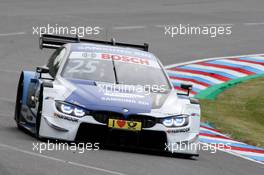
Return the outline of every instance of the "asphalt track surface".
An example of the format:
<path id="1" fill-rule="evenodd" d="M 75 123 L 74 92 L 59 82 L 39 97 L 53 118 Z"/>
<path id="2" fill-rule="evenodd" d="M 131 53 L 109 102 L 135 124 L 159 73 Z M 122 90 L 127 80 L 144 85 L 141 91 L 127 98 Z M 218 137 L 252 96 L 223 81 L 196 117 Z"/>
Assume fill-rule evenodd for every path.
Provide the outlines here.
<path id="1" fill-rule="evenodd" d="M 98 25 L 105 28 L 97 38 L 104 39 L 114 37 L 120 41 L 127 41 L 133 43 L 149 42 L 151 51 L 159 57 L 165 65 L 209 57 L 237 55 L 259 53 L 263 53 L 264 25 L 263 0 L 167 0 L 160 1 L 156 0 L 115 0 L 111 1 L 107 0 L 59 0 L 55 2 L 51 0 L 0 0 L 0 7 L 0 175 L 33 175 L 37 174 L 43 175 L 102 174 L 139 174 L 144 175 L 148 174 L 155 175 L 165 174 L 190 175 L 261 175 L 264 171 L 264 166 L 253 162 L 221 152 L 214 154 L 201 150 L 199 160 L 192 160 L 133 151 L 104 150 L 96 151 L 88 151 L 83 154 L 69 151 L 54 151 L 46 152 L 41 155 L 33 151 L 33 142 L 37 142 L 36 138 L 17 130 L 13 117 L 14 104 L 19 73 L 22 69 L 33 70 L 36 65 L 43 65 L 51 52 L 38 50 L 38 36 L 32 36 L 32 26 L 41 26 L 47 24 L 74 25 L 78 26 L 89 25 Z M 164 35 L 164 30 L 160 25 L 181 24 L 233 24 L 232 35 L 214 39 L 202 36 L 182 37 L 171 38 Z"/>

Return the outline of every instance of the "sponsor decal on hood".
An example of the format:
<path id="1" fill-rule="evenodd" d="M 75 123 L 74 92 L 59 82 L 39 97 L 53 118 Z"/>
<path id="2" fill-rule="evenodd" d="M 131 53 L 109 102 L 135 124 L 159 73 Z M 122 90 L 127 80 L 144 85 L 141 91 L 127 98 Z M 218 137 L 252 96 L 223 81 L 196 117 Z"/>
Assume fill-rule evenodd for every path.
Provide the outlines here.
<path id="1" fill-rule="evenodd" d="M 116 89 L 108 88 L 108 84 L 98 83 L 92 84 L 87 82 L 90 80 L 77 80 L 67 79 L 74 87 L 75 85 L 75 89 L 66 99 L 66 101 L 82 106 L 88 109 L 95 110 L 112 111 L 122 113 L 126 113 L 126 115 L 138 113 L 149 113 L 152 108 L 152 99 L 151 95 L 145 95 L 144 92 L 135 92 L 131 93 L 128 89 L 125 90 L 121 88 L 114 88 Z M 124 108 L 128 110 L 127 112 L 124 112 Z"/>

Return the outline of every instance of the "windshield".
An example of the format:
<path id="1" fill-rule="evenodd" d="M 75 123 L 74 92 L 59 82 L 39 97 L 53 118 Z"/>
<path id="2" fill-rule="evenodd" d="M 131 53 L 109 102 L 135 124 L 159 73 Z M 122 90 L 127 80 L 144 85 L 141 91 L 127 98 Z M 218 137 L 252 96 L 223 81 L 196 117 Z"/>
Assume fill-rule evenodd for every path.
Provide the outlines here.
<path id="1" fill-rule="evenodd" d="M 77 52 L 72 52 L 66 63 L 66 64 L 62 73 L 62 76 L 66 78 L 75 79 L 91 80 L 104 82 L 115 83 L 115 76 L 113 68 L 112 62 L 103 60 L 95 59 L 94 60 L 92 55 L 88 56 L 85 55 L 86 58 L 83 58 L 83 55 L 77 56 L 79 55 L 75 53 Z"/>
<path id="2" fill-rule="evenodd" d="M 149 60 L 141 58 L 132 57 L 119 55 L 114 55 L 106 53 L 79 52 L 71 52 L 61 75 L 66 78 L 75 79 L 91 80 L 96 81 L 114 83 L 118 82 L 120 84 L 130 85 L 153 86 L 167 90 L 170 90 L 170 86 L 168 81 L 163 71 L 160 66 L 156 60 Z M 114 65 L 116 72 L 116 76 L 115 78 Z"/>
<path id="3" fill-rule="evenodd" d="M 169 89 L 167 79 L 164 74 L 162 69 L 157 67 L 153 67 L 141 65 L 132 64 L 128 63 L 115 62 L 116 69 L 117 71 L 118 81 L 120 84 L 137 85 L 142 85 L 148 87 L 146 86 L 151 85 L 160 86 L 158 87 L 166 86 L 166 89 Z"/>

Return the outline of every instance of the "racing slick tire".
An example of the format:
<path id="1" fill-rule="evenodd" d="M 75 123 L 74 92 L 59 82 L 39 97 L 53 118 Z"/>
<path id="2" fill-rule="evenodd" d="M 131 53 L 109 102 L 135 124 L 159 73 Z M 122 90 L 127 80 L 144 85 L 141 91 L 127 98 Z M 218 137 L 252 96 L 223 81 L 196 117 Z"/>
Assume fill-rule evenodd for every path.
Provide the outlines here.
<path id="1" fill-rule="evenodd" d="M 17 126 L 18 129 L 22 130 L 24 128 L 20 125 L 21 113 L 22 100 L 23 94 L 23 79 L 24 81 L 23 73 L 21 73 L 17 89 L 17 94 L 15 108 L 15 113 L 14 118 L 16 122 Z"/>
<path id="2" fill-rule="evenodd" d="M 39 95 L 38 100 L 39 98 L 38 108 L 36 118 L 35 133 L 35 137 L 40 140 L 42 140 L 39 136 L 39 131 L 41 119 L 42 113 L 43 97 L 43 85 L 41 85 L 40 88 Z"/>
<path id="3" fill-rule="evenodd" d="M 189 154 L 177 153 L 173 153 L 171 154 L 172 156 L 173 157 L 186 159 L 190 159 L 194 160 L 198 158 L 199 156 L 199 154 Z"/>

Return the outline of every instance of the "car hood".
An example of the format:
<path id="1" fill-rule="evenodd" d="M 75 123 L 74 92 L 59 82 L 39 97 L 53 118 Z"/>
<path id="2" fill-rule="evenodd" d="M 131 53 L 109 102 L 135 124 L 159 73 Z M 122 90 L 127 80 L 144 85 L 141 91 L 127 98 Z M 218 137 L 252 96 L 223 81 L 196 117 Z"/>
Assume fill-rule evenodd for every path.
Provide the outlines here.
<path id="1" fill-rule="evenodd" d="M 102 83 L 86 80 L 79 80 L 65 79 L 70 83 L 72 88 L 70 95 L 66 99 L 66 101 L 82 106 L 88 109 L 102 111 L 110 111 L 122 113 L 125 115 L 140 113 L 150 113 L 152 109 L 161 107 L 167 98 L 168 94 L 153 94 L 155 93 L 147 94 L 144 92 L 131 91 L 130 86 L 119 85 L 115 85 L 108 83 Z"/>

